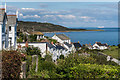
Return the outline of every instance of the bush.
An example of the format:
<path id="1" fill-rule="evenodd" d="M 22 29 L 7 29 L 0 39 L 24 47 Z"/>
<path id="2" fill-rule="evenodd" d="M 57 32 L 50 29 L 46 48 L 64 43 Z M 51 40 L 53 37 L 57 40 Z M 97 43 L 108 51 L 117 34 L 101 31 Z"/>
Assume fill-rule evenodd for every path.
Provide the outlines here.
<path id="1" fill-rule="evenodd" d="M 64 59 L 64 55 L 60 55 L 60 59 Z"/>
<path id="2" fill-rule="evenodd" d="M 70 70 L 69 77 L 72 78 L 119 78 L 120 77 L 119 74 L 118 67 L 108 65 L 104 65 L 90 64 L 80 64 L 77 66 L 71 67 Z"/>
<path id="3" fill-rule="evenodd" d="M 14 78 L 19 79 L 20 74 L 21 70 L 21 58 L 19 53 L 15 51 L 3 51 L 2 54 L 2 77 L 4 78 L 13 79 Z"/>
<path id="4" fill-rule="evenodd" d="M 47 61 L 52 61 L 52 56 L 48 54 L 46 54 L 45 59 Z"/>
<path id="5" fill-rule="evenodd" d="M 120 44 L 118 44 L 118 48 L 120 48 Z"/>
<path id="6" fill-rule="evenodd" d="M 33 48 L 29 47 L 25 49 L 27 50 L 26 51 L 27 55 L 38 55 L 42 56 L 40 54 L 41 52 L 39 48 L 37 47 L 31 47 Z"/>

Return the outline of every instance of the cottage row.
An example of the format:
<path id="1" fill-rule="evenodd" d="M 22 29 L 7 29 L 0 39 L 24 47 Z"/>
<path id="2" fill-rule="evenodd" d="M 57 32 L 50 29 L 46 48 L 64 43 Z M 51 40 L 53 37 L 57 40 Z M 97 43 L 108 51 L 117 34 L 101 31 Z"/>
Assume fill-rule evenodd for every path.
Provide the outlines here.
<path id="1" fill-rule="evenodd" d="M 51 38 L 57 40 L 57 43 L 50 42 L 44 41 L 46 42 L 31 42 L 33 43 L 29 42 L 25 42 L 19 43 L 17 44 L 21 47 L 18 48 L 21 48 L 27 45 L 25 44 L 28 44 L 30 46 L 38 47 L 41 51 L 41 53 L 42 57 L 46 57 L 44 56 L 48 53 L 52 55 L 52 57 L 53 61 L 57 61 L 55 60 L 59 59 L 60 55 L 62 55 L 66 56 L 71 53 L 75 53 L 75 52 L 80 50 L 82 47 L 80 43 L 79 42 L 73 43 L 72 43 L 70 38 L 63 34 L 56 34 Z M 102 50 L 107 49 L 110 47 L 106 44 L 101 44 L 100 42 L 96 42 L 93 46 L 89 44 L 87 44 L 84 46 L 90 49 L 97 49 Z"/>

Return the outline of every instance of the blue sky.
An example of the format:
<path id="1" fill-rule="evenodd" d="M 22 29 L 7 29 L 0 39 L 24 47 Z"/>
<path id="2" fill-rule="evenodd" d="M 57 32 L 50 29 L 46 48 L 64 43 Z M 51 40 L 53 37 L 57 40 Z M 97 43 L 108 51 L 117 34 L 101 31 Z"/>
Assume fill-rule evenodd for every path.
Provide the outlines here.
<path id="1" fill-rule="evenodd" d="M 5 2 L 3 1 L 12 2 L 29 2 L 27 1 L 32 2 L 119 2 L 119 0 L 1 0 L 1 1 Z"/>
<path id="2" fill-rule="evenodd" d="M 67 27 L 86 27 L 96 27 L 100 26 L 109 27 L 117 27 L 118 25 L 118 7 L 117 2 L 18 2 L 7 2 L 7 13 L 10 14 L 15 14 L 15 12 L 18 8 L 19 12 L 19 20 L 28 21 L 46 22 L 53 23 L 59 25 L 61 25 Z"/>

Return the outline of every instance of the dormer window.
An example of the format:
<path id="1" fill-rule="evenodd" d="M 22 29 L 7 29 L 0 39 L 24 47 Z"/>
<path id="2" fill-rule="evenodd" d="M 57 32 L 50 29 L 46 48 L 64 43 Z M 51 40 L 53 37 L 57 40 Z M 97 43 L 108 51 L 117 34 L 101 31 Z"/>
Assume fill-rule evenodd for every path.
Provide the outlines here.
<path id="1" fill-rule="evenodd" d="M 9 31 L 11 31 L 11 26 L 9 26 Z"/>

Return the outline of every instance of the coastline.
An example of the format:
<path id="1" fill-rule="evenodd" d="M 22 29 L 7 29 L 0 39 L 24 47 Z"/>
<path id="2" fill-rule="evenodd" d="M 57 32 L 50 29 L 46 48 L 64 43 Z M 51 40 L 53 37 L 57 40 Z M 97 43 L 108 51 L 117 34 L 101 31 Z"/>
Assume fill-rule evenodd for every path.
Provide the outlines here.
<path id="1" fill-rule="evenodd" d="M 52 33 L 65 32 L 79 32 L 92 31 L 103 31 L 105 30 L 101 30 L 97 29 L 99 30 L 75 30 L 63 31 L 58 31 L 46 32 L 41 32 L 44 33 Z"/>

